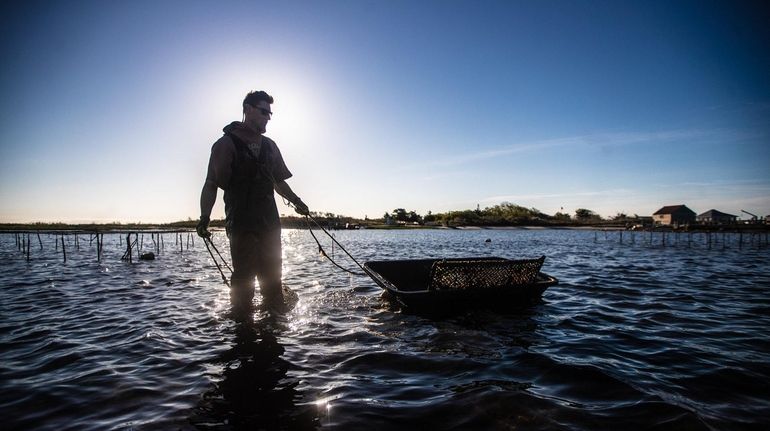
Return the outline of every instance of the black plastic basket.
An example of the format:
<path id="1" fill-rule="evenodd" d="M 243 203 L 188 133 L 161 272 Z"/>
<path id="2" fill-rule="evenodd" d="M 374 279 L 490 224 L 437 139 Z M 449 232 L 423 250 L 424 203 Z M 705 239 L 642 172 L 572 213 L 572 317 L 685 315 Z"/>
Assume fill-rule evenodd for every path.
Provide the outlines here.
<path id="1" fill-rule="evenodd" d="M 545 260 L 545 255 L 537 259 L 519 260 L 497 259 L 439 260 L 433 263 L 431 269 L 429 290 L 437 290 L 477 289 L 505 287 L 520 285 L 524 285 L 534 282 Z"/>

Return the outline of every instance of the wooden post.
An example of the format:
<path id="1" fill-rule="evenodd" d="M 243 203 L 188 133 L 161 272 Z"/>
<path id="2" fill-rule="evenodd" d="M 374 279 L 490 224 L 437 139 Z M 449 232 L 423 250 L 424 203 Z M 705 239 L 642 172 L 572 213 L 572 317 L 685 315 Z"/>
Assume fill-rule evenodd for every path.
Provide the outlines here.
<path id="1" fill-rule="evenodd" d="M 66 250 L 65 245 L 64 234 L 62 234 L 61 239 L 63 255 L 64 259 L 64 263 L 66 263 Z"/>
<path id="2" fill-rule="evenodd" d="M 126 252 L 124 253 L 123 260 L 128 260 L 130 264 L 132 261 L 132 253 L 131 236 L 131 232 L 128 232 L 126 238 Z"/>
<path id="3" fill-rule="evenodd" d="M 178 243 L 180 248 L 180 252 L 184 251 L 183 250 L 182 234 L 180 232 L 178 235 Z"/>
<path id="4" fill-rule="evenodd" d="M 26 243 L 27 241 L 26 258 L 27 262 L 31 261 L 30 260 L 30 237 L 28 232 L 27 234 L 27 238 Z"/>
<path id="5" fill-rule="evenodd" d="M 40 249 L 43 250 L 43 244 L 41 239 L 40 234 L 41 233 L 37 232 L 37 236 L 39 243 Z"/>

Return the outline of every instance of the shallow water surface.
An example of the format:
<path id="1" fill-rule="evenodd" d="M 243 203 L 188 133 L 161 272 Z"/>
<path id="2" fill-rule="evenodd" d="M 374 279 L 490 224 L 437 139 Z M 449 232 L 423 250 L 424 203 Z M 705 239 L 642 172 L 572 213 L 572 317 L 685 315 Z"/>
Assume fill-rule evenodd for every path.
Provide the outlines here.
<path id="1" fill-rule="evenodd" d="M 547 257 L 543 270 L 561 282 L 545 292 L 540 303 L 508 312 L 473 310 L 446 317 L 429 317 L 405 313 L 381 298 L 381 291 L 369 277 L 346 275 L 318 256 L 318 247 L 306 230 L 284 230 L 284 282 L 300 296 L 299 304 L 283 317 L 259 311 L 247 316 L 231 314 L 229 294 L 201 241 L 180 245 L 168 234 L 155 261 L 121 262 L 126 239 L 105 234 L 105 253 L 101 263 L 96 260 L 96 243 L 81 234 L 78 247 L 68 236 L 66 264 L 53 236 L 33 237 L 29 263 L 18 249 L 13 234 L 0 235 L 0 405 L 5 429 L 395 429 L 689 429 L 765 429 L 770 419 L 770 270 L 770 248 L 757 242 L 712 244 L 697 236 L 650 244 L 644 235 L 597 234 L 589 230 L 492 230 L 344 231 L 332 233 L 359 261 L 468 256 Z M 347 268 L 355 267 L 326 236 L 316 232 L 327 252 Z M 213 239 L 228 260 L 226 237 L 220 231 Z M 142 247 L 153 249 L 147 233 Z"/>

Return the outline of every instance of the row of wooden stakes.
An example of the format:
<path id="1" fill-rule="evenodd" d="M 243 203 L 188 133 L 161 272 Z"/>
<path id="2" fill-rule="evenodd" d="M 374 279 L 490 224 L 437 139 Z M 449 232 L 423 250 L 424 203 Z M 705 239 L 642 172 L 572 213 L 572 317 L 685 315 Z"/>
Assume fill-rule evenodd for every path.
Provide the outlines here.
<path id="1" fill-rule="evenodd" d="M 109 232 L 108 235 L 119 235 L 119 246 L 122 247 L 125 239 L 125 251 L 120 259 L 132 263 L 135 255 L 138 260 L 152 260 L 166 248 L 164 235 L 173 234 L 175 239 L 175 249 L 177 245 L 180 252 L 195 246 L 195 233 L 187 231 L 173 231 L 169 232 L 149 232 L 153 252 L 141 253 L 145 248 L 145 232 Z M 57 254 L 61 248 L 63 262 L 67 263 L 67 244 L 79 251 L 82 240 L 81 235 L 88 235 L 88 243 L 91 248 L 96 242 L 97 261 L 101 263 L 103 256 L 105 233 L 97 232 L 48 232 L 49 237 L 53 235 L 55 250 Z M 40 250 L 44 250 L 44 242 L 38 230 L 28 232 L 14 232 L 15 245 L 29 263 L 31 259 L 31 251 L 33 242 L 36 237 Z"/>

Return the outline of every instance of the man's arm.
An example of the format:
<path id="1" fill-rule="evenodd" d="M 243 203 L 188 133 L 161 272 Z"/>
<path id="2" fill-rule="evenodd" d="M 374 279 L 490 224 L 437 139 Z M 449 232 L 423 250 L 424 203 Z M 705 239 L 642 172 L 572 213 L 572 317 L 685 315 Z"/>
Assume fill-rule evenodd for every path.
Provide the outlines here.
<path id="1" fill-rule="evenodd" d="M 200 203 L 201 214 L 199 222 L 196 229 L 200 237 L 207 237 L 211 235 L 207 230 L 209 225 L 211 212 L 216 200 L 218 187 L 222 184 L 227 184 L 230 177 L 230 167 L 232 159 L 232 142 L 229 137 L 224 136 L 213 145 L 208 167 L 207 172 L 207 176 L 201 192 Z"/>
<path id="2" fill-rule="evenodd" d="M 216 200 L 217 194 L 217 187 L 213 179 L 207 178 L 201 192 L 200 202 L 201 214 L 199 222 L 196 228 L 198 235 L 204 238 L 211 236 L 211 234 L 208 230 L 208 226 L 210 222 L 210 215 Z"/>
<path id="3" fill-rule="evenodd" d="M 274 188 L 277 193 L 284 198 L 291 202 L 295 207 L 296 212 L 302 215 L 308 215 L 309 211 L 307 205 L 292 191 L 291 187 L 283 180 L 274 182 Z"/>
<path id="4" fill-rule="evenodd" d="M 201 193 L 200 202 L 201 216 L 210 217 L 211 212 L 214 205 L 216 201 L 218 187 L 212 179 L 207 178 L 203 186 Z"/>

